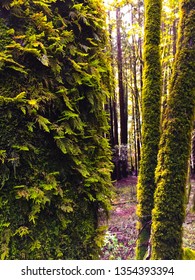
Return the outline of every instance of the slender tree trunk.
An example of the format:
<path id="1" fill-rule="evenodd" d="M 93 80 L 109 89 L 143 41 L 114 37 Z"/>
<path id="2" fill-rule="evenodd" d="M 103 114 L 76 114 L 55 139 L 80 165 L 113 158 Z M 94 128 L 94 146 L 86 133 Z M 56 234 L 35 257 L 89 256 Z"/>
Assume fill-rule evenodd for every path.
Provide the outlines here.
<path id="1" fill-rule="evenodd" d="M 110 98 L 110 125 L 111 123 L 110 131 L 111 145 L 113 152 L 113 157 L 114 169 L 112 173 L 112 179 L 114 180 L 119 179 L 120 175 L 119 174 L 119 165 L 118 167 L 119 157 L 118 148 L 116 148 L 119 144 L 118 125 L 117 103 L 117 99 L 115 87 L 115 84 L 113 84 L 112 95 Z M 111 62 L 113 81 L 114 79 L 114 49 L 112 41 L 112 25 L 110 17 L 110 12 L 108 12 L 109 28 L 110 48 L 112 49 L 110 50 L 111 56 Z"/>
<path id="2" fill-rule="evenodd" d="M 133 80 L 133 86 L 134 108 L 134 113 L 135 121 L 134 119 L 135 131 L 135 137 L 136 145 L 135 143 L 136 157 L 136 176 L 138 175 L 139 165 L 141 157 L 141 132 L 140 111 L 140 91 L 142 88 L 142 57 L 141 42 L 141 38 L 136 39 L 136 37 L 134 33 L 132 36 L 131 58 L 131 65 Z M 141 25 L 141 17 L 140 10 L 141 2 L 139 2 L 138 5 L 138 24 Z M 131 13 L 131 25 L 133 26 L 135 22 L 134 21 L 134 15 L 135 9 L 132 8 Z M 140 80 L 140 89 L 138 88 L 139 78 Z"/>
<path id="3" fill-rule="evenodd" d="M 136 126 L 135 109 L 135 100 L 133 76 L 133 59 L 132 50 L 129 57 L 130 75 L 130 79 L 131 97 L 131 102 L 132 106 L 131 111 L 132 119 L 131 126 L 131 130 L 130 132 L 132 136 L 128 138 L 131 139 L 132 147 L 133 160 L 131 166 L 131 171 L 134 176 L 134 173 L 137 177 L 138 172 L 137 155 L 137 143 L 136 130 Z"/>
<path id="4" fill-rule="evenodd" d="M 143 78 L 142 80 L 143 74 L 143 62 L 142 47 L 143 49 L 142 41 L 143 41 L 141 37 L 141 35 L 138 39 L 138 46 L 139 58 L 139 62 L 140 66 L 139 64 L 140 76 L 140 92 L 142 92 L 143 84 Z M 143 19 L 144 17 L 141 11 L 142 5 L 143 7 L 143 2 L 140 0 L 139 0 L 138 5 L 138 22 L 140 27 L 144 26 L 143 25 Z"/>
<path id="5" fill-rule="evenodd" d="M 112 148 L 114 145 L 114 119 L 113 108 L 113 104 L 111 96 L 109 100 L 109 104 L 110 120 L 110 141 Z"/>
<path id="6" fill-rule="evenodd" d="M 137 157 L 138 159 L 137 154 L 137 140 L 136 125 L 135 110 L 135 106 L 134 97 L 132 97 L 132 117 L 133 127 L 134 143 L 134 158 L 135 164 L 133 170 L 134 172 L 135 170 L 135 176 L 139 175 L 138 174 L 138 161 Z"/>
<path id="7" fill-rule="evenodd" d="M 143 259 L 147 251 L 149 244 L 151 225 L 151 212 L 153 208 L 153 198 L 155 186 L 154 174 L 157 162 L 157 156 L 160 133 L 160 107 L 161 85 L 161 77 L 160 54 L 159 48 L 160 40 L 161 7 L 161 0 L 145 0 L 145 23 L 144 46 L 144 53 L 143 57 L 144 61 L 143 78 L 142 107 L 142 140 L 141 155 L 140 168 L 138 180 L 138 200 L 137 213 L 139 221 L 137 226 L 139 231 L 136 250 L 136 259 Z"/>
<path id="8" fill-rule="evenodd" d="M 194 176 L 195 172 L 195 129 L 193 130 L 192 141 L 192 152 L 191 157 L 192 165 L 191 172 Z"/>
<path id="9" fill-rule="evenodd" d="M 171 82 L 170 87 L 170 94 L 167 103 L 166 115 L 163 124 L 163 132 L 161 137 L 159 154 L 158 155 L 158 164 L 156 172 L 156 177 L 157 187 L 155 192 L 154 207 L 152 214 L 152 259 L 160 260 L 161 259 L 173 259 L 177 260 L 182 259 L 183 252 L 182 247 L 182 225 L 184 221 L 185 213 L 185 194 L 188 169 L 188 164 L 191 148 L 191 135 L 193 127 L 195 104 L 195 67 L 194 63 L 195 59 L 195 4 L 194 0 L 183 0 L 181 3 L 181 17 L 179 31 L 178 49 Z"/>
<path id="10" fill-rule="evenodd" d="M 127 138 L 125 126 L 124 111 L 125 113 L 125 93 L 123 81 L 123 66 L 122 62 L 123 58 L 122 54 L 121 37 L 121 19 L 120 8 L 117 8 L 116 13 L 117 32 L 117 54 L 118 72 L 118 78 L 119 92 L 120 110 L 120 116 L 121 142 L 122 144 L 126 144 L 127 140 Z"/>
<path id="11" fill-rule="evenodd" d="M 138 168 L 139 170 L 139 163 L 141 158 L 140 145 L 140 139 L 141 131 L 140 133 L 141 128 L 140 119 L 139 99 L 139 91 L 137 83 L 137 61 L 135 49 L 135 36 L 132 37 L 133 40 L 132 47 L 133 69 L 133 75 L 134 91 L 134 95 L 135 105 L 134 103 L 135 110 L 135 114 L 136 134 L 137 148 L 137 152 Z"/>
<path id="12" fill-rule="evenodd" d="M 112 87 L 112 94 L 109 101 L 110 113 L 110 131 L 111 145 L 113 149 L 115 145 L 118 145 L 118 122 L 116 106 L 116 97 L 114 79 L 114 56 L 113 52 L 112 33 L 112 26 L 110 16 L 110 12 L 108 12 L 109 28 L 109 34 L 110 46 L 111 64 L 111 68 L 113 80 Z"/>
<path id="13" fill-rule="evenodd" d="M 142 79 L 143 75 L 143 65 L 142 50 L 143 46 L 142 45 L 142 40 L 143 39 L 139 38 L 138 43 L 139 52 L 140 64 L 139 71 L 140 69 L 140 92 L 142 92 L 143 86 L 143 77 Z"/>
<path id="14" fill-rule="evenodd" d="M 117 34 L 117 52 L 118 72 L 118 79 L 119 91 L 120 111 L 120 136 L 121 144 L 126 146 L 127 144 L 127 112 L 126 95 L 124 87 L 123 78 L 123 58 L 122 54 L 121 37 L 121 17 L 120 8 L 117 8 L 116 13 Z M 122 171 L 123 177 L 127 177 L 127 159 L 124 159 L 122 163 Z"/>
<path id="15" fill-rule="evenodd" d="M 177 26 L 177 22 L 176 18 L 173 22 L 172 30 L 173 32 L 173 38 L 172 36 L 173 42 L 173 57 L 175 57 L 176 52 L 176 48 L 177 34 L 177 28 L 176 30 Z"/>

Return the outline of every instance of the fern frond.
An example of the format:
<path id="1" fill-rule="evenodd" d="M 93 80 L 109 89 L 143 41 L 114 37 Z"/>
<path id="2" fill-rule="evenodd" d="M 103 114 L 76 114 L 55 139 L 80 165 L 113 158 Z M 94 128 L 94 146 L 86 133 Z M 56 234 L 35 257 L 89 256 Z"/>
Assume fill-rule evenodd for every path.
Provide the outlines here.
<path id="1" fill-rule="evenodd" d="M 57 147 L 61 150 L 63 154 L 67 154 L 67 148 L 64 142 L 63 143 L 63 139 L 57 138 L 56 139 L 56 143 Z M 55 140 L 55 137 L 54 138 Z"/>
<path id="2" fill-rule="evenodd" d="M 36 119 L 36 120 L 38 123 L 40 128 L 44 130 L 46 132 L 50 132 L 50 129 L 48 125 L 52 123 L 46 118 L 40 115 L 38 115 Z"/>

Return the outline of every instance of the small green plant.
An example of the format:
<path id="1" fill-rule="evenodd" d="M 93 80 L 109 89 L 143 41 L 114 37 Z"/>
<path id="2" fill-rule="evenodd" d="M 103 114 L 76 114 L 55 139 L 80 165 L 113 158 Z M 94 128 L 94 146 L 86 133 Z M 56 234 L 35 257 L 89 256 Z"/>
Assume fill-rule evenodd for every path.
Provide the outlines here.
<path id="1" fill-rule="evenodd" d="M 195 260 L 195 250 L 193 250 L 189 248 L 183 248 L 183 260 Z"/>
<path id="2" fill-rule="evenodd" d="M 103 245 L 102 252 L 103 258 L 101 259 L 114 260 L 121 260 L 130 259 L 129 254 L 130 256 L 129 252 L 131 249 L 134 242 L 135 241 L 129 240 L 125 240 L 127 239 L 123 236 L 122 238 L 116 234 L 114 234 L 109 231 L 108 230 L 105 236 L 104 247 Z"/>

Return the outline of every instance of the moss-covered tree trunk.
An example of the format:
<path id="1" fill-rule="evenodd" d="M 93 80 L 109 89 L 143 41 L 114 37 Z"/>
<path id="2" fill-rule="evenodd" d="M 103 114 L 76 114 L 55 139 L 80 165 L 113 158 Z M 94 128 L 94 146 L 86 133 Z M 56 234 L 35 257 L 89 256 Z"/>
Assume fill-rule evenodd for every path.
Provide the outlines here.
<path id="1" fill-rule="evenodd" d="M 152 259 L 182 259 L 182 225 L 185 215 L 185 194 L 188 169 L 188 165 L 191 148 L 191 134 L 193 127 L 195 104 L 195 0 L 183 0 L 180 4 L 180 13 L 181 17 L 180 22 L 178 48 L 170 87 L 170 91 L 167 103 L 167 107 L 163 124 L 163 130 L 160 143 L 160 148 L 158 156 L 158 164 L 156 174 L 157 187 L 155 193 L 154 207 L 152 217 Z"/>
<path id="2" fill-rule="evenodd" d="M 157 162 L 157 155 L 160 133 L 160 107 L 161 85 L 161 76 L 160 53 L 159 49 L 160 39 L 161 6 L 161 0 L 145 0 L 145 24 L 144 47 L 144 52 L 143 57 L 144 61 L 143 78 L 142 107 L 142 139 L 141 158 L 138 182 L 138 200 L 137 213 L 139 221 L 138 226 L 139 234 L 137 243 L 136 254 L 136 259 L 143 259 L 146 253 L 150 236 L 151 222 L 151 213 L 153 206 L 153 198 L 155 187 L 154 173 Z"/>
<path id="3" fill-rule="evenodd" d="M 107 113 L 103 110 L 106 99 L 109 97 L 109 64 L 107 55 L 105 51 L 106 38 L 105 31 L 105 14 L 100 1 L 44 0 L 40 1 L 27 0 L 23 1 L 1 1 L 0 6 L 0 259 L 97 259 L 102 240 L 102 229 L 98 227 L 99 214 L 108 211 L 110 190 L 110 151 L 108 143 L 104 136 L 108 133 Z"/>

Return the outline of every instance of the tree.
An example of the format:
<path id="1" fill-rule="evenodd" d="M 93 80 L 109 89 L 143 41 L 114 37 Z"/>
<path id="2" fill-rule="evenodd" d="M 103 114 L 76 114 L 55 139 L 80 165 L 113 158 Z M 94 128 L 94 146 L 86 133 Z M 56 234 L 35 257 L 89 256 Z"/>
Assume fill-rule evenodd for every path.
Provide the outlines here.
<path id="1" fill-rule="evenodd" d="M 195 130 L 194 128 L 192 135 L 192 145 L 191 160 L 191 174 L 193 174 L 194 176 L 195 172 Z M 195 127 L 195 122 L 194 125 Z"/>
<path id="2" fill-rule="evenodd" d="M 34 1 L 30 0 L 20 1 L 9 1 L 5 0 L 0 2 L 0 157 L 0 177 L 1 181 L 0 196 L 0 251 L 1 259 L 93 259 L 98 257 L 104 230 L 98 224 L 100 212 L 108 212 L 111 182 L 110 181 L 110 151 L 108 140 L 104 137 L 108 132 L 109 127 L 106 113 L 103 108 L 109 95 L 109 62 L 105 47 L 107 43 L 105 31 L 105 13 L 100 1 L 69 1 L 50 0 Z"/>
<path id="3" fill-rule="evenodd" d="M 115 96 L 111 103 L 111 122 L 112 126 L 111 133 L 111 139 L 117 139 L 117 137 L 113 137 L 115 132 L 119 131 L 120 129 L 121 135 L 115 150 L 114 160 L 118 176 L 112 176 L 116 179 L 127 176 L 127 168 L 130 172 L 135 171 L 136 175 L 138 170 L 138 163 L 140 159 L 140 152 L 141 134 L 140 130 L 141 124 L 140 117 L 140 101 L 142 82 L 142 24 L 143 4 L 140 0 L 138 4 L 127 1 L 121 1 L 113 4 L 110 12 L 108 12 L 109 32 L 111 35 L 113 70 L 116 76 Z M 118 119 L 115 117 L 118 107 L 119 109 Z"/>
<path id="4" fill-rule="evenodd" d="M 110 140 L 111 146 L 113 153 L 113 160 L 114 168 L 112 174 L 112 179 L 115 180 L 120 178 L 119 161 L 119 156 L 117 146 L 118 148 L 119 142 L 118 120 L 117 105 L 117 98 L 115 81 L 114 74 L 115 70 L 114 59 L 114 49 L 112 37 L 113 24 L 111 20 L 110 11 L 108 11 L 109 31 L 108 29 L 109 34 L 110 44 L 111 67 L 112 71 L 111 70 L 112 82 L 112 86 L 110 91 L 111 93 L 109 105 L 110 113 Z"/>
<path id="5" fill-rule="evenodd" d="M 160 53 L 159 49 L 160 39 L 161 9 L 161 0 L 147 0 L 145 3 L 144 50 L 143 58 L 144 62 L 143 77 L 142 108 L 142 140 L 141 155 L 140 168 L 138 180 L 138 200 L 137 213 L 139 221 L 138 226 L 139 233 L 136 250 L 136 259 L 143 259 L 147 251 L 149 243 L 151 226 L 151 214 L 153 207 L 153 198 L 155 187 L 155 183 L 154 174 L 157 163 L 157 156 L 160 133 L 160 110 L 161 88 L 161 76 Z"/>
<path id="6" fill-rule="evenodd" d="M 195 34 L 195 11 L 194 0 L 182 0 L 180 4 L 181 16 L 179 27 L 179 33 L 178 48 L 172 77 L 170 87 L 170 91 L 165 115 L 160 143 L 160 148 L 158 156 L 158 163 L 156 171 L 156 180 L 157 186 L 154 199 L 154 208 L 152 214 L 152 259 L 173 259 L 178 260 L 183 258 L 182 239 L 182 226 L 185 215 L 185 207 L 186 185 L 188 169 L 188 165 L 191 148 L 191 135 L 193 127 L 195 108 L 195 67 L 194 63 L 195 59 L 195 50 L 194 46 Z"/>
<path id="7" fill-rule="evenodd" d="M 120 141 L 122 146 L 120 151 L 123 156 L 122 161 L 121 159 L 122 171 L 122 177 L 127 177 L 127 158 L 126 154 L 127 146 L 128 135 L 127 130 L 128 125 L 127 104 L 127 93 L 125 90 L 123 78 L 123 57 L 122 53 L 121 32 L 121 14 L 119 6 L 116 10 L 116 20 L 117 40 L 117 56 L 118 72 L 118 76 L 119 96 L 120 116 Z"/>
<path id="8" fill-rule="evenodd" d="M 162 33 L 162 40 L 161 44 L 162 50 L 161 54 L 162 68 L 162 82 L 163 86 L 162 95 L 162 107 L 161 122 L 163 121 L 164 113 L 164 111 L 166 107 L 167 97 L 169 93 L 168 92 L 168 86 L 171 76 L 173 65 L 174 62 L 176 49 L 177 33 L 179 17 L 178 12 L 179 7 L 178 0 L 172 0 L 170 1 L 163 1 L 162 14 L 162 23 L 161 27 Z"/>
<path id="9" fill-rule="evenodd" d="M 135 144 L 137 152 L 137 164 L 136 162 L 137 167 L 135 168 L 136 172 L 136 176 L 138 174 L 139 164 L 141 157 L 140 153 L 140 149 L 141 145 L 140 146 L 141 138 L 141 131 L 140 114 L 139 97 L 140 97 L 138 88 L 137 83 L 137 59 L 135 49 L 136 46 L 135 41 L 135 37 L 133 34 L 132 39 L 132 54 L 133 66 L 132 64 L 133 83 L 134 87 L 133 88 L 133 98 L 134 102 L 133 102 L 135 121 Z M 142 80 L 142 76 L 141 79 L 139 80 Z"/>

